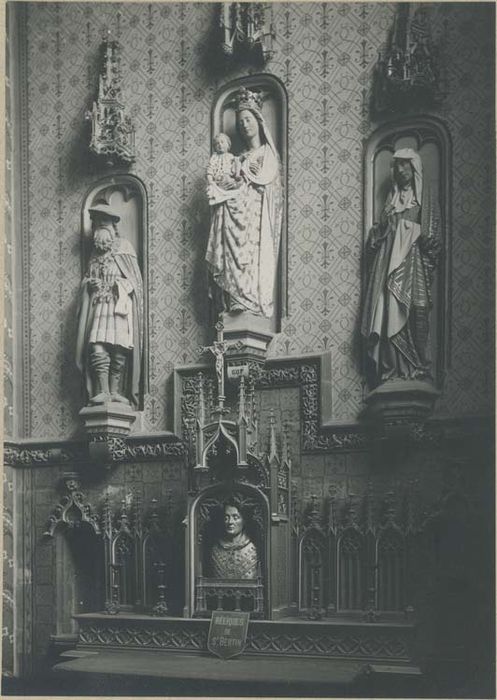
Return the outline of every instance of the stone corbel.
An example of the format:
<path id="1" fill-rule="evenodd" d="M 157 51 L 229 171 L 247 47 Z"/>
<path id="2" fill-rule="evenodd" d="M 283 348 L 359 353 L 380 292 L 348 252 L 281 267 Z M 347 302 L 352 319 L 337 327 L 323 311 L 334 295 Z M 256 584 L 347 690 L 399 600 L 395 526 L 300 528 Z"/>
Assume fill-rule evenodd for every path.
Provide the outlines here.
<path id="1" fill-rule="evenodd" d="M 98 462 L 113 462 L 112 447 L 116 438 L 124 438 L 128 436 L 132 425 L 136 418 L 136 413 L 126 404 L 112 402 L 107 404 L 85 407 L 80 411 L 80 415 L 84 422 L 86 432 L 88 439 L 88 448 L 90 458 Z"/>
<path id="2" fill-rule="evenodd" d="M 364 417 L 374 429 L 376 435 L 390 439 L 411 437 L 413 430 L 424 423 L 431 415 L 440 393 L 430 381 L 396 379 L 382 384 L 368 394 L 365 399 L 366 407 Z"/>
<path id="3" fill-rule="evenodd" d="M 58 503 L 49 517 L 48 525 L 44 535 L 52 538 L 59 525 L 63 525 L 69 528 L 77 528 L 84 524 L 88 525 L 94 530 L 95 534 L 100 534 L 100 527 L 97 516 L 92 513 L 92 507 L 86 500 L 84 495 L 81 491 L 79 478 L 77 474 L 71 472 L 65 474 L 62 479 L 66 492 Z"/>

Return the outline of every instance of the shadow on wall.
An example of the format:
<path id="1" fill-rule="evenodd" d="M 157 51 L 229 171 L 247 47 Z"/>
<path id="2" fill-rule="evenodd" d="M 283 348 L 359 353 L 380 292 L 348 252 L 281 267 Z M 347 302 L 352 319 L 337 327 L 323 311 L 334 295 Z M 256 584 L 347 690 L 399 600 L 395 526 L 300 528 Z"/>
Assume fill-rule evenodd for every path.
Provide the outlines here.
<path id="1" fill-rule="evenodd" d="M 76 421 L 80 410 L 85 403 L 85 398 L 84 387 L 81 375 L 76 365 L 76 349 L 79 301 L 79 284 L 68 307 L 64 313 L 65 317 L 65 321 L 63 329 L 63 345 L 61 361 L 62 367 L 62 375 L 63 379 L 60 386 L 59 400 L 65 401 L 69 398 L 71 402 L 71 414 Z"/>
<path id="2" fill-rule="evenodd" d="M 191 241 L 193 264 L 192 288 L 191 292 L 196 323 L 202 326 L 210 327 L 218 319 L 213 319 L 211 312 L 211 305 L 208 296 L 208 278 L 205 260 L 205 255 L 209 233 L 210 221 L 210 212 L 206 192 L 206 178 L 204 174 L 195 180 L 191 197 L 186 209 L 190 212 L 191 232 Z"/>
<path id="3" fill-rule="evenodd" d="M 78 126 L 75 126 L 71 136 L 71 147 L 67 157 L 65 177 L 65 181 L 69 190 L 76 192 L 87 187 L 91 180 L 97 180 L 101 178 L 103 173 L 102 164 L 102 159 L 90 152 L 89 147 L 91 136 L 91 123 L 85 119 L 86 109 L 80 111 L 73 123 Z M 124 164 L 113 163 L 111 171 L 113 175 L 126 174 L 129 172 L 129 166 Z"/>
<path id="4" fill-rule="evenodd" d="M 210 26 L 205 35 L 205 40 L 199 53 L 199 65 L 203 67 L 206 78 L 227 82 L 229 79 L 242 71 L 246 73 L 248 68 L 251 67 L 255 73 L 263 70 L 265 65 L 262 57 L 262 53 L 259 55 L 252 52 L 245 51 L 239 46 L 233 56 L 228 56 L 223 52 L 222 47 L 223 36 L 219 21 L 219 10 L 216 6 L 212 6 L 216 9 L 212 13 Z"/>

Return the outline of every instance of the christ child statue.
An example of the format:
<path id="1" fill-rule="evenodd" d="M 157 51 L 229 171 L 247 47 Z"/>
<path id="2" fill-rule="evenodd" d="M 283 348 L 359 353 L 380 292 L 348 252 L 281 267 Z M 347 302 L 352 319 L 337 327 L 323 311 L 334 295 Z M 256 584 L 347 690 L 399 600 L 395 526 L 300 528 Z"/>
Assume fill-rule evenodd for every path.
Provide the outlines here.
<path id="1" fill-rule="evenodd" d="M 226 190 L 236 189 L 240 187 L 242 180 L 240 172 L 241 168 L 240 159 L 231 152 L 231 139 L 225 133 L 218 133 L 214 139 L 214 152 L 211 157 L 207 169 L 207 176 L 208 186 L 207 191 L 210 199 L 214 195 L 213 190 L 217 189 Z"/>

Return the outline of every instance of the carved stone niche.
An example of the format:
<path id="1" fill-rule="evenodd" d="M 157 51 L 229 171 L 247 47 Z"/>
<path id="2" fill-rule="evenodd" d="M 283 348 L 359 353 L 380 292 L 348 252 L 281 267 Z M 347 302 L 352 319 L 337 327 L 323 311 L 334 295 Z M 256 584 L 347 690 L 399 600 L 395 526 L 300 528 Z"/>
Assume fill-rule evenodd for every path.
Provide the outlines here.
<path id="1" fill-rule="evenodd" d="M 437 399 L 442 391 L 445 375 L 450 366 L 451 324 L 450 276 L 451 254 L 450 236 L 451 226 L 451 142 L 445 125 L 435 118 L 420 116 L 385 124 L 370 136 L 365 151 L 363 302 L 362 326 L 365 376 L 369 391 L 364 399 L 366 407 L 362 417 L 387 437 L 408 432 L 415 425 L 423 422 L 432 414 Z M 422 181 L 413 177 L 414 189 L 422 182 L 420 214 L 406 216 L 407 226 L 420 225 L 421 234 L 412 247 L 419 246 L 418 269 L 409 269 L 409 254 L 399 253 L 401 261 L 392 266 L 394 245 L 388 250 L 388 232 L 382 241 L 371 246 L 373 225 L 377 224 L 378 235 L 387 233 L 385 221 L 382 216 L 392 189 L 393 155 L 402 149 L 410 149 L 419 155 L 422 168 Z M 392 284 L 401 309 L 408 309 L 407 321 L 402 330 L 408 340 L 393 343 L 385 331 L 392 312 Z M 372 361 L 371 339 L 374 345 L 373 327 L 381 328 L 377 313 L 382 313 L 381 330 L 377 332 L 377 362 Z M 389 361 L 394 366 L 389 377 L 381 360 L 383 348 L 391 347 Z M 413 291 L 421 272 L 425 281 L 422 291 L 426 300 L 419 301 L 419 292 Z M 411 366 L 408 352 L 403 350 L 410 343 L 421 361 Z M 414 298 L 417 293 L 416 303 L 429 309 L 429 313 L 414 311 Z M 381 265 L 385 267 L 385 280 L 379 285 Z M 393 278 L 404 264 L 406 269 L 397 280 Z M 404 286 L 412 279 L 412 288 Z M 383 312 L 377 311 L 384 302 Z"/>
<path id="2" fill-rule="evenodd" d="M 123 437 L 130 433 L 133 425 L 139 431 L 145 396 L 148 390 L 148 254 L 147 195 L 143 183 L 135 176 L 124 174 L 107 177 L 94 184 L 85 198 L 82 211 L 81 261 L 82 265 L 81 310 L 78 322 L 77 362 L 82 372 L 86 404 L 80 413 L 90 444 L 90 455 L 99 461 L 109 456 L 104 444 L 111 438 Z M 103 389 L 89 350 L 92 308 L 96 302 L 90 284 L 100 263 L 94 244 L 94 221 L 103 221 L 102 226 L 112 230 L 118 241 L 114 259 L 119 270 L 119 279 L 124 278 L 123 284 L 111 287 L 110 296 L 117 300 L 111 314 L 126 318 L 131 348 L 123 352 L 120 366 L 118 357 L 114 358 L 115 348 L 120 352 L 118 344 L 104 343 L 109 367 L 107 389 Z M 102 212 L 113 216 L 112 222 L 98 218 Z M 122 297 L 125 309 L 116 309 Z M 96 395 L 102 398 L 94 401 Z"/>
<path id="3" fill-rule="evenodd" d="M 276 208 L 281 215 L 281 229 L 274 259 L 270 260 L 272 252 L 268 247 L 264 255 L 265 274 L 269 277 L 273 274 L 268 269 L 274 270 L 272 314 L 246 310 L 225 308 L 220 315 L 224 328 L 224 337 L 228 345 L 239 345 L 238 349 L 234 348 L 227 359 L 228 368 L 234 366 L 239 368 L 250 359 L 263 363 L 269 345 L 275 333 L 279 332 L 282 318 L 287 312 L 287 206 L 286 201 L 287 181 L 287 127 L 288 117 L 287 94 L 281 82 L 272 75 L 258 74 L 233 81 L 222 87 L 214 100 L 211 121 L 211 140 L 213 152 L 215 136 L 220 133 L 227 134 L 231 141 L 231 151 L 237 157 L 247 149 L 237 127 L 237 109 L 241 108 L 242 102 L 238 96 L 243 89 L 259 96 L 262 102 L 261 112 L 264 125 L 259 127 L 262 134 L 266 129 L 275 148 L 276 163 L 279 159 L 282 198 L 281 205 Z M 260 187 L 265 207 L 271 196 L 271 187 Z M 223 304 L 214 302 L 218 313 Z M 211 207 L 211 221 L 215 214 L 215 207 Z M 259 256 L 251 253 L 254 261 Z M 264 144 L 264 135 L 260 138 Z"/>

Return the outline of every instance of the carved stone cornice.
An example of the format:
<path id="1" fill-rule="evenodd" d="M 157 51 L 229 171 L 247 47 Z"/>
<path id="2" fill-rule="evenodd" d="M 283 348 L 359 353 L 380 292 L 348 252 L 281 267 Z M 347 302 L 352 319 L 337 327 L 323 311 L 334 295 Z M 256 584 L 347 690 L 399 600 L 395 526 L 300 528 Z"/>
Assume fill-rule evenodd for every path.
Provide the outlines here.
<path id="1" fill-rule="evenodd" d="M 131 438 L 127 440 L 119 438 L 112 438 L 109 442 L 109 449 L 112 462 L 128 462 L 158 460 L 162 458 L 177 457 L 182 457 L 185 453 L 185 445 L 172 434 L 166 439 L 162 436 L 155 436 L 136 438 Z"/>
<path id="2" fill-rule="evenodd" d="M 78 462 L 82 461 L 87 458 L 86 444 L 81 442 L 61 441 L 37 441 L 35 442 L 8 442 L 4 443 L 4 464 L 8 466 L 16 468 L 57 465 Z"/>
<path id="3" fill-rule="evenodd" d="M 47 441 L 5 442 L 4 447 L 4 464 L 14 468 L 28 468 L 72 464 L 76 464 L 88 461 L 88 443 L 81 441 L 62 441 Z M 107 440 L 109 449 L 110 462 L 114 463 L 138 462 L 182 457 L 185 452 L 185 445 L 172 434 L 146 436 L 124 439 L 115 437 Z"/>
<path id="4" fill-rule="evenodd" d="M 319 423 L 318 399 L 319 395 L 319 377 L 307 363 L 301 373 L 298 367 L 282 368 L 271 368 L 263 370 L 257 382 L 257 386 L 299 386 L 301 376 L 303 397 L 306 401 L 302 425 L 303 437 L 303 452 L 327 452 L 339 450 L 364 451 L 371 448 L 372 441 L 360 424 L 353 424 L 336 426 Z M 88 445 L 85 441 L 62 440 L 22 440 L 5 442 L 3 448 L 4 465 L 15 468 L 28 468 L 82 463 L 88 461 Z M 448 445 L 473 439 L 492 440 L 493 422 L 489 416 L 470 416 L 457 418 L 432 419 L 423 425 L 416 426 L 406 440 L 419 448 L 439 447 L 444 443 Z M 185 443 L 171 432 L 157 435 L 110 439 L 110 454 L 112 463 L 140 462 L 183 457 L 186 451 Z"/>

